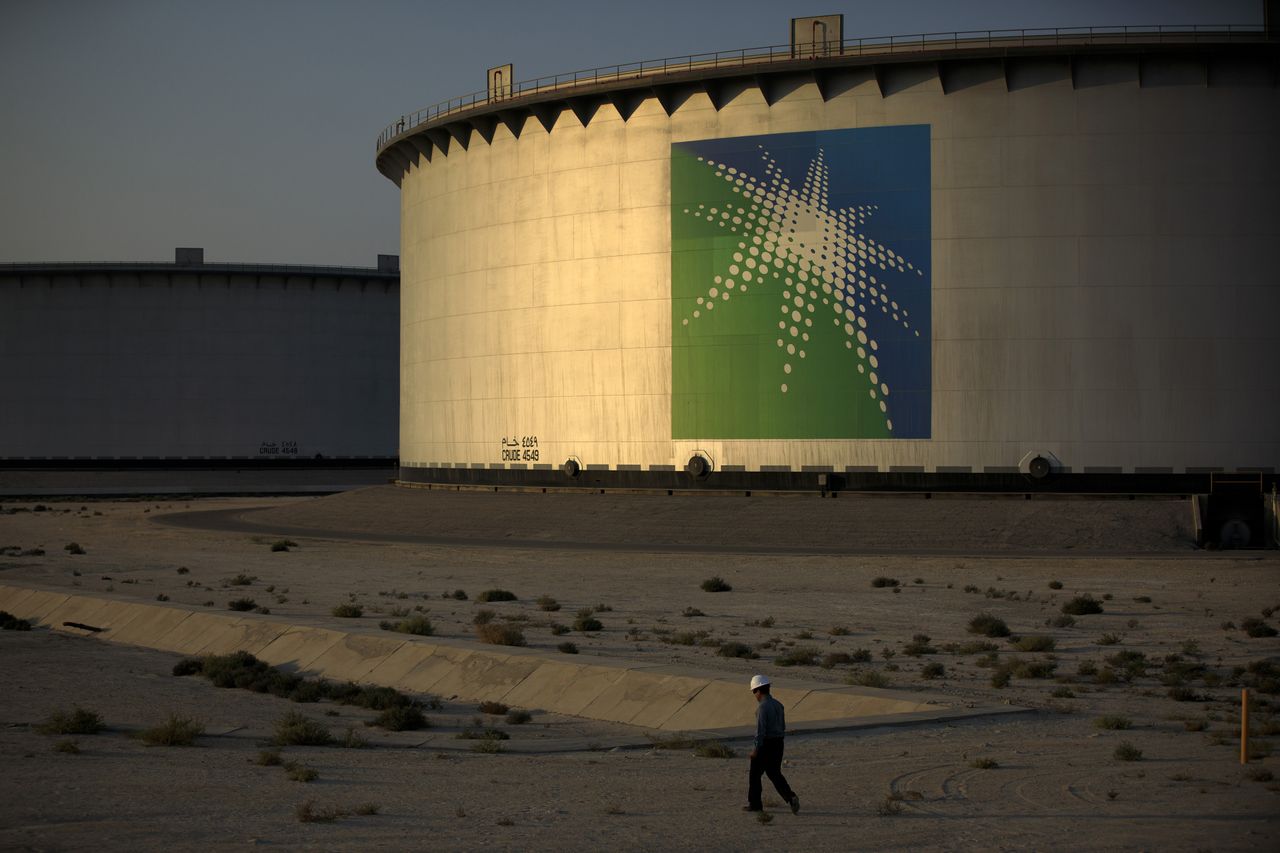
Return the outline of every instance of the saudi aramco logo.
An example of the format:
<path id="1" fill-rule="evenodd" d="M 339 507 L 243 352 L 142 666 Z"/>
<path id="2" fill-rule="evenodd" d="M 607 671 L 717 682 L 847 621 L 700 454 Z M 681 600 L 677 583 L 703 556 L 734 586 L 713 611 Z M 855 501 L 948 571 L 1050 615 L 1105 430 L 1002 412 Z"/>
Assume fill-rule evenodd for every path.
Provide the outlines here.
<path id="1" fill-rule="evenodd" d="M 672 144 L 672 436 L 677 439 L 862 439 L 927 438 L 931 436 L 930 130 L 927 124 L 754 136 Z"/>

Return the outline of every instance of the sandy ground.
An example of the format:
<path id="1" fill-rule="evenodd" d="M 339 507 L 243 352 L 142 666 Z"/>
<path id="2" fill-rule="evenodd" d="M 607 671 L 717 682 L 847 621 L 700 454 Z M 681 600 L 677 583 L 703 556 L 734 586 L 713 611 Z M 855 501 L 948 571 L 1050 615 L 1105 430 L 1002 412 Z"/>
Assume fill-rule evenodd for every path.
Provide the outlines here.
<path id="1" fill-rule="evenodd" d="M 228 600 L 248 596 L 278 616 L 350 630 L 420 606 L 442 636 L 470 638 L 475 611 L 487 608 L 522 625 L 530 646 L 551 653 L 567 639 L 583 652 L 696 665 L 730 674 L 829 681 L 882 676 L 891 686 L 1034 709 L 1010 718 L 790 737 L 786 772 L 804 802 L 798 817 L 773 800 L 768 825 L 741 813 L 747 761 L 700 758 L 685 750 L 609 749 L 629 737 L 626 728 L 538 715 L 512 733 L 506 754 L 477 755 L 453 735 L 476 715 L 476 708 L 448 702 L 426 732 L 389 734 L 363 727 L 371 712 L 323 703 L 306 706 L 168 675 L 176 656 L 42 631 L 0 633 L 0 763 L 0 849 L 187 849 L 270 844 L 293 848 L 601 849 L 738 849 L 763 844 L 788 849 L 1259 849 L 1280 830 L 1280 768 L 1266 736 L 1253 738 L 1263 756 L 1243 768 L 1238 762 L 1239 665 L 1280 658 L 1280 641 L 1221 627 L 1280 605 L 1277 554 L 1193 552 L 1172 502 L 931 501 L 678 498 L 549 505 L 542 495 L 453 495 L 376 489 L 332 498 L 71 503 L 3 504 L 0 544 L 45 555 L 0 556 L 0 583 L 63 587 L 224 609 Z M 286 747 L 285 755 L 319 770 L 317 782 L 290 782 L 280 768 L 252 764 L 280 715 L 297 707 L 336 730 L 356 725 L 374 748 Z M 1056 679 L 1018 677 L 996 689 L 979 653 L 947 654 L 944 646 L 972 641 L 966 623 L 984 610 L 1005 619 L 1015 634 L 1052 637 L 1052 652 L 1022 652 L 998 638 L 999 660 L 1054 662 Z M 61 753 L 31 725 L 76 703 L 101 713 L 110 729 L 78 738 L 80 755 Z M 171 712 L 197 716 L 209 731 L 196 748 L 147 748 L 129 735 Z M 735 539 L 720 531 L 695 542 L 725 545 L 724 553 L 632 550 L 648 538 L 671 544 L 716 520 L 741 540 L 774 543 L 775 553 L 731 553 Z M 838 549 L 846 539 L 822 531 L 862 521 L 883 553 L 784 553 L 802 530 Z M 212 509 L 261 529 L 199 530 L 153 523 L 158 515 Z M 1076 674 L 1120 652 L 1141 652 L 1153 666 L 1127 683 Z M 783 668 L 775 657 L 805 646 L 828 652 L 872 651 L 869 663 Z M 274 526 L 291 531 L 335 527 L 403 538 L 384 542 L 289 534 L 298 547 L 273 553 Z M 305 800 L 347 808 L 377 802 L 380 814 L 301 824 L 293 810 Z M 1169 654 L 1207 669 L 1187 683 L 1193 702 L 1168 696 Z M 1062 603 L 1084 592 L 1100 598 L 1105 612 L 1055 628 Z M 549 623 L 569 624 L 578 608 L 600 606 L 601 633 L 554 636 Z M 1277 732 L 1273 696 L 1255 693 L 1254 732 Z M 715 644 L 728 639 L 753 646 L 759 660 L 719 658 Z M 1061 553 L 1073 541 L 1097 551 L 1118 537 L 1123 557 Z M 517 593 L 518 602 L 476 604 L 476 593 L 497 586 Z M 354 599 L 365 608 L 360 620 L 332 618 L 331 607 Z M 903 646 L 921 632 L 938 651 L 913 658 Z M 1115 732 L 1094 725 L 1101 715 L 1124 715 L 1132 728 Z M 734 590 L 712 594 L 698 588 L 710 575 L 722 576 Z M 1143 751 L 1138 762 L 1113 757 L 1121 741 Z M 533 600 L 553 595 L 564 609 L 543 613 Z M 871 586 L 878 575 L 900 580 L 898 590 Z M 600 547 L 545 547 L 563 537 Z M 442 544 L 441 539 L 467 535 L 482 545 Z M 942 663 L 944 676 L 925 680 L 921 669 Z M 470 594 L 466 602 L 440 596 L 458 588 Z M 542 547 L 506 546 L 534 535 Z M 246 586 L 227 585 L 239 573 L 255 579 Z M 586 517 L 591 536 L 572 536 Z"/>

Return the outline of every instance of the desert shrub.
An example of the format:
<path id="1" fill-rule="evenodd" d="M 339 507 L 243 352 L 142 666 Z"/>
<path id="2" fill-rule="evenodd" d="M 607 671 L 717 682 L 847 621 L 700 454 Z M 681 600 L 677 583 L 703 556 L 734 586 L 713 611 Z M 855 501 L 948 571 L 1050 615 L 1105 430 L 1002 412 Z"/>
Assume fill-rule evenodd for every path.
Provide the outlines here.
<path id="1" fill-rule="evenodd" d="M 361 816 L 370 816 L 379 814 L 381 810 L 381 806 L 373 802 L 365 802 L 354 807 L 353 814 Z"/>
<path id="2" fill-rule="evenodd" d="M 429 619 L 424 615 L 419 614 L 395 622 L 385 621 L 380 622 L 380 627 L 385 630 L 419 636 L 431 636 L 435 630 Z"/>
<path id="3" fill-rule="evenodd" d="M 1089 595 L 1078 596 L 1063 604 L 1061 610 L 1065 614 L 1075 616 L 1098 614 L 1103 612 L 1103 608 L 1100 602 Z"/>
<path id="4" fill-rule="evenodd" d="M 1240 627 L 1250 638 L 1257 638 L 1272 637 L 1277 635 L 1277 630 L 1265 622 L 1255 617 L 1251 617 L 1241 620 Z"/>
<path id="5" fill-rule="evenodd" d="M 296 761 L 291 761 L 282 765 L 286 772 L 286 776 L 291 780 L 306 783 L 312 782 L 319 778 L 319 772 Z"/>
<path id="6" fill-rule="evenodd" d="M 523 646 L 527 644 L 522 631 L 516 626 L 509 624 L 490 623 L 475 626 L 477 638 L 484 643 L 508 646 Z"/>
<path id="7" fill-rule="evenodd" d="M 71 712 L 58 711 L 54 712 L 41 723 L 33 727 L 37 733 L 46 735 L 95 734 L 106 728 L 99 714 L 76 705 Z"/>
<path id="8" fill-rule="evenodd" d="M 298 711 L 292 709 L 276 722 L 273 743 L 279 746 L 298 745 L 329 745 L 333 739 L 328 729 L 320 723 L 310 719 Z"/>
<path id="9" fill-rule="evenodd" d="M 901 814 L 904 809 L 902 802 L 903 797 L 900 793 L 892 792 L 877 806 L 877 813 L 881 816 L 893 816 Z"/>
<path id="10" fill-rule="evenodd" d="M 874 670 L 862 670 L 851 675 L 845 680 L 850 684 L 858 686 L 877 688 L 888 688 L 890 683 L 888 677 L 881 673 Z"/>
<path id="11" fill-rule="evenodd" d="M 1009 629 L 1004 620 L 992 614 L 983 612 L 970 619 L 967 630 L 971 633 L 989 637 L 1007 637 L 1010 633 Z"/>
<path id="12" fill-rule="evenodd" d="M 216 686 L 222 688 L 240 688 L 301 701 L 316 701 L 323 696 L 294 696 L 295 691 L 299 690 L 304 680 L 299 676 L 277 670 L 246 652 L 238 652 L 228 655 L 202 658 L 200 672 Z"/>
<path id="13" fill-rule="evenodd" d="M 928 654 L 936 654 L 938 650 L 930 645 L 931 639 L 928 635 L 922 634 L 915 634 L 910 642 L 904 645 L 902 650 L 905 655 L 916 657 Z"/>
<path id="14" fill-rule="evenodd" d="M 701 590 L 708 592 L 726 592 L 732 590 L 732 586 L 726 582 L 719 576 L 714 576 L 705 580 L 701 584 Z"/>
<path id="15" fill-rule="evenodd" d="M 363 749 L 371 746 L 370 741 L 357 732 L 354 727 L 348 726 L 342 738 L 336 741 L 337 746 L 345 748 L 356 749 Z"/>
<path id="16" fill-rule="evenodd" d="M 77 740 L 71 739 L 63 739 L 55 743 L 53 748 L 55 752 L 67 754 L 81 754 Z"/>
<path id="17" fill-rule="evenodd" d="M 363 614 L 363 608 L 359 605 L 352 603 L 345 603 L 334 606 L 331 610 L 331 615 L 335 617 L 346 618 L 360 618 Z"/>
<path id="18" fill-rule="evenodd" d="M 138 733 L 138 738 L 148 745 L 157 746 L 192 746 L 198 736 L 204 733 L 204 725 L 195 719 L 171 714 L 162 724 L 144 730 Z"/>
<path id="19" fill-rule="evenodd" d="M 774 660 L 775 665 L 784 667 L 797 666 L 811 666 L 817 664 L 819 658 L 819 654 L 816 648 L 805 646 L 798 646 L 785 652 Z"/>
<path id="20" fill-rule="evenodd" d="M 870 649 L 864 648 L 858 648 L 849 654 L 850 663 L 863 663 L 868 662 L 872 659 L 872 655 Z"/>
<path id="21" fill-rule="evenodd" d="M 1128 742 L 1123 742 L 1114 749 L 1113 756 L 1116 760 L 1125 761 L 1137 761 L 1142 759 L 1143 755 L 1143 751 L 1132 744 Z"/>
<path id="22" fill-rule="evenodd" d="M 585 608 L 578 611 L 573 624 L 573 629 L 580 632 L 586 632 L 599 631 L 603 629 L 603 625 L 599 620 L 594 618 L 593 610 L 589 608 Z"/>
<path id="23" fill-rule="evenodd" d="M 1132 601 L 1139 603 L 1151 603 L 1153 599 L 1149 596 L 1144 595 L 1133 597 Z"/>
<path id="24" fill-rule="evenodd" d="M 1052 678 L 1056 670 L 1056 663 L 1045 660 L 1035 660 L 1031 661 L 1017 661 L 1011 662 L 1013 677 L 1027 679 L 1045 679 Z"/>
<path id="25" fill-rule="evenodd" d="M 921 669 L 920 673 L 923 678 L 930 680 L 940 678 L 945 676 L 945 668 L 943 664 L 939 662 L 931 662 L 925 664 Z"/>
<path id="26" fill-rule="evenodd" d="M 1267 660 L 1260 660 L 1249 663 L 1238 675 L 1245 685 L 1262 693 L 1274 695 L 1280 692 L 1280 665 Z"/>
<path id="27" fill-rule="evenodd" d="M 574 642 L 563 642 L 557 645 L 557 650 L 562 653 L 569 654 L 578 654 L 579 652 L 578 648 Z"/>
<path id="28" fill-rule="evenodd" d="M 1023 652 L 1047 652 L 1055 649 L 1056 643 L 1054 639 L 1050 637 L 1037 635 L 1018 637 L 1013 643 L 1014 647 Z"/>
<path id="29" fill-rule="evenodd" d="M 725 642 L 718 647 L 717 654 L 721 657 L 734 658 L 755 659 L 759 656 L 750 645 L 738 642 Z"/>
<path id="30" fill-rule="evenodd" d="M 1094 675 L 1094 682 L 1098 684 L 1114 684 L 1122 680 L 1122 675 L 1110 666 L 1104 666 L 1096 671 Z"/>
<path id="31" fill-rule="evenodd" d="M 456 589 L 451 592 L 445 592 L 442 594 L 442 598 L 463 601 L 468 599 L 467 593 L 461 589 Z"/>
<path id="32" fill-rule="evenodd" d="M 998 763 L 994 760 L 989 758 L 981 758 L 972 760 L 969 766 L 976 769 L 995 769 L 999 767 Z"/>
<path id="33" fill-rule="evenodd" d="M 1054 689 L 1050 695 L 1054 698 L 1068 699 L 1076 697 L 1074 691 L 1067 687 L 1063 686 Z"/>
<path id="34" fill-rule="evenodd" d="M 1184 661 L 1180 659 L 1172 660 L 1166 658 L 1165 665 L 1160 677 L 1162 684 L 1171 687 L 1181 686 L 1187 682 L 1203 677 L 1206 673 L 1206 669 L 1202 664 Z"/>
<path id="35" fill-rule="evenodd" d="M 509 706 L 503 703 L 494 701 L 484 701 L 479 704 L 478 709 L 481 713 L 493 715 L 504 715 L 510 710 Z"/>
<path id="36" fill-rule="evenodd" d="M 570 628 L 562 624 L 552 622 L 549 626 L 550 632 L 555 636 L 561 636 L 570 632 Z"/>
<path id="37" fill-rule="evenodd" d="M 1120 672 L 1125 681 L 1144 675 L 1150 663 L 1144 653 L 1131 650 L 1122 650 L 1106 657 L 1106 663 Z"/>
<path id="38" fill-rule="evenodd" d="M 246 597 L 229 601 L 227 605 L 228 609 L 233 611 L 244 612 L 253 610 L 257 605 L 254 599 Z"/>
<path id="39" fill-rule="evenodd" d="M 155 596 L 155 600 L 162 602 L 171 600 L 167 594 L 163 593 L 159 593 Z"/>
<path id="40" fill-rule="evenodd" d="M 1105 633 L 1096 640 L 1097 644 L 1102 646 L 1119 644 L 1122 639 L 1119 635 L 1112 633 Z"/>
<path id="41" fill-rule="evenodd" d="M 874 588 L 892 588 L 897 587 L 901 584 L 897 579 L 884 576 L 878 576 L 873 578 L 870 585 Z"/>
<path id="42" fill-rule="evenodd" d="M 561 605 L 552 597 L 545 595 L 538 597 L 536 602 L 540 610 L 548 612 L 554 612 L 561 609 Z"/>
<path id="43" fill-rule="evenodd" d="M 699 609 L 688 605 L 684 610 L 681 615 L 688 618 L 705 616 L 705 613 Z"/>
<path id="44" fill-rule="evenodd" d="M 279 750 L 268 750 L 264 749 L 259 751 L 254 763 L 260 766 L 280 766 L 283 762 L 282 756 Z"/>
<path id="45" fill-rule="evenodd" d="M 473 624 L 478 626 L 491 623 L 497 616 L 495 611 L 487 609 L 479 609 L 473 616 Z"/>
<path id="46" fill-rule="evenodd" d="M 417 705 L 398 705 L 384 709 L 373 721 L 373 725 L 392 731 L 416 730 L 429 727 L 430 724 Z"/>
<path id="47" fill-rule="evenodd" d="M 697 744 L 694 748 L 694 752 L 695 756 L 705 758 L 721 758 L 723 759 L 736 757 L 736 752 L 728 745 L 720 741 L 705 741 Z"/>
<path id="48" fill-rule="evenodd" d="M 1022 679 L 1045 679 L 1052 678 L 1056 669 L 1056 665 L 1053 661 L 1041 660 L 1030 661 L 1005 661 L 995 665 L 991 679 L 992 687 L 1006 687 L 1014 677 Z"/>
<path id="49" fill-rule="evenodd" d="M 852 633 L 850 629 L 844 626 L 837 625 L 828 629 L 828 633 L 833 636 L 846 636 Z"/>
<path id="50" fill-rule="evenodd" d="M 73 555 L 83 555 L 87 552 L 77 542 L 71 542 L 64 546 L 64 550 Z"/>
<path id="51" fill-rule="evenodd" d="M 1063 587 L 1063 583 L 1057 580 L 1052 580 L 1048 582 L 1048 588 L 1055 590 L 1061 590 Z"/>
<path id="52" fill-rule="evenodd" d="M 287 540 L 281 540 L 271 544 L 270 549 L 271 552 L 288 552 L 290 549 L 290 542 Z"/>
<path id="53" fill-rule="evenodd" d="M 1052 627 L 1061 628 L 1068 628 L 1073 627 L 1076 623 L 1075 618 L 1069 615 L 1062 614 L 1049 621 L 1049 623 Z"/>
<path id="54" fill-rule="evenodd" d="M 831 669 L 837 666 L 851 664 L 854 660 L 850 654 L 842 652 L 829 652 L 822 657 L 818 665 L 824 669 Z"/>
<path id="55" fill-rule="evenodd" d="M 1132 727 L 1132 722 L 1129 718 L 1119 715 L 1105 715 L 1095 719 L 1093 725 L 1097 728 L 1107 730 L 1126 730 Z"/>
<path id="56" fill-rule="evenodd" d="M 532 720 L 532 716 L 530 712 L 520 709 L 513 709 L 508 712 L 505 717 L 506 723 L 510 725 L 520 725 L 528 723 Z"/>
<path id="57" fill-rule="evenodd" d="M 0 610 L 0 630 L 30 631 L 31 627 L 30 622 L 24 619 L 19 619 L 6 611 Z"/>
<path id="58" fill-rule="evenodd" d="M 1194 690 L 1188 687 L 1177 686 L 1169 689 L 1167 694 L 1170 699 L 1181 702 L 1189 702 L 1200 701 L 1204 698 Z"/>
<path id="59" fill-rule="evenodd" d="M 227 585 L 232 586 L 248 586 L 255 582 L 258 578 L 255 576 L 250 576 L 243 573 L 238 573 L 237 575 L 227 581 Z"/>
<path id="60" fill-rule="evenodd" d="M 812 632 L 806 629 L 798 632 L 794 635 L 794 639 L 805 640 L 811 640 L 815 637 Z"/>
<path id="61" fill-rule="evenodd" d="M 332 822 L 346 815 L 345 811 L 335 806 L 316 807 L 314 800 L 308 800 L 295 808 L 295 816 L 299 822 L 308 823 L 325 823 Z"/>
<path id="62" fill-rule="evenodd" d="M 490 589 L 483 591 L 476 596 L 476 600 L 483 603 L 509 601 L 514 601 L 518 600 L 515 594 L 506 589 Z"/>
<path id="63" fill-rule="evenodd" d="M 942 650 L 950 654 L 961 656 L 988 653 L 997 651 L 999 647 L 994 643 L 984 640 L 974 640 L 961 643 L 949 643 L 943 646 Z"/>

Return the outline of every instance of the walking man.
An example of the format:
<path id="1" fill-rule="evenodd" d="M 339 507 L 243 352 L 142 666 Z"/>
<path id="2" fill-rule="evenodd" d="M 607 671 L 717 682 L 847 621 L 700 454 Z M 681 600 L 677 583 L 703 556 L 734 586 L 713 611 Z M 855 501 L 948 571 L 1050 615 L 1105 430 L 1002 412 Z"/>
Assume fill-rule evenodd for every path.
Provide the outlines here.
<path id="1" fill-rule="evenodd" d="M 754 747 L 750 754 L 748 804 L 743 807 L 744 811 L 763 811 L 761 776 L 766 775 L 784 801 L 788 803 L 793 813 L 798 814 L 800 805 L 798 797 L 790 787 L 781 770 L 784 748 L 785 726 L 784 706 L 770 695 L 771 683 L 766 676 L 756 675 L 751 678 L 750 686 L 757 703 L 757 731 Z"/>

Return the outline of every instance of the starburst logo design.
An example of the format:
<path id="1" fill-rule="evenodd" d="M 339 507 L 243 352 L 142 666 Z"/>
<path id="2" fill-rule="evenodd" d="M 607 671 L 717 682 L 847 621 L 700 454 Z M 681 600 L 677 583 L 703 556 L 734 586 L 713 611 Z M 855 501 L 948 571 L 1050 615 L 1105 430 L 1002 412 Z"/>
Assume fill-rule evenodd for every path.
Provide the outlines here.
<path id="1" fill-rule="evenodd" d="M 673 438 L 927 438 L 930 434 L 929 126 L 907 126 L 760 136 L 673 144 L 672 150 Z"/>

